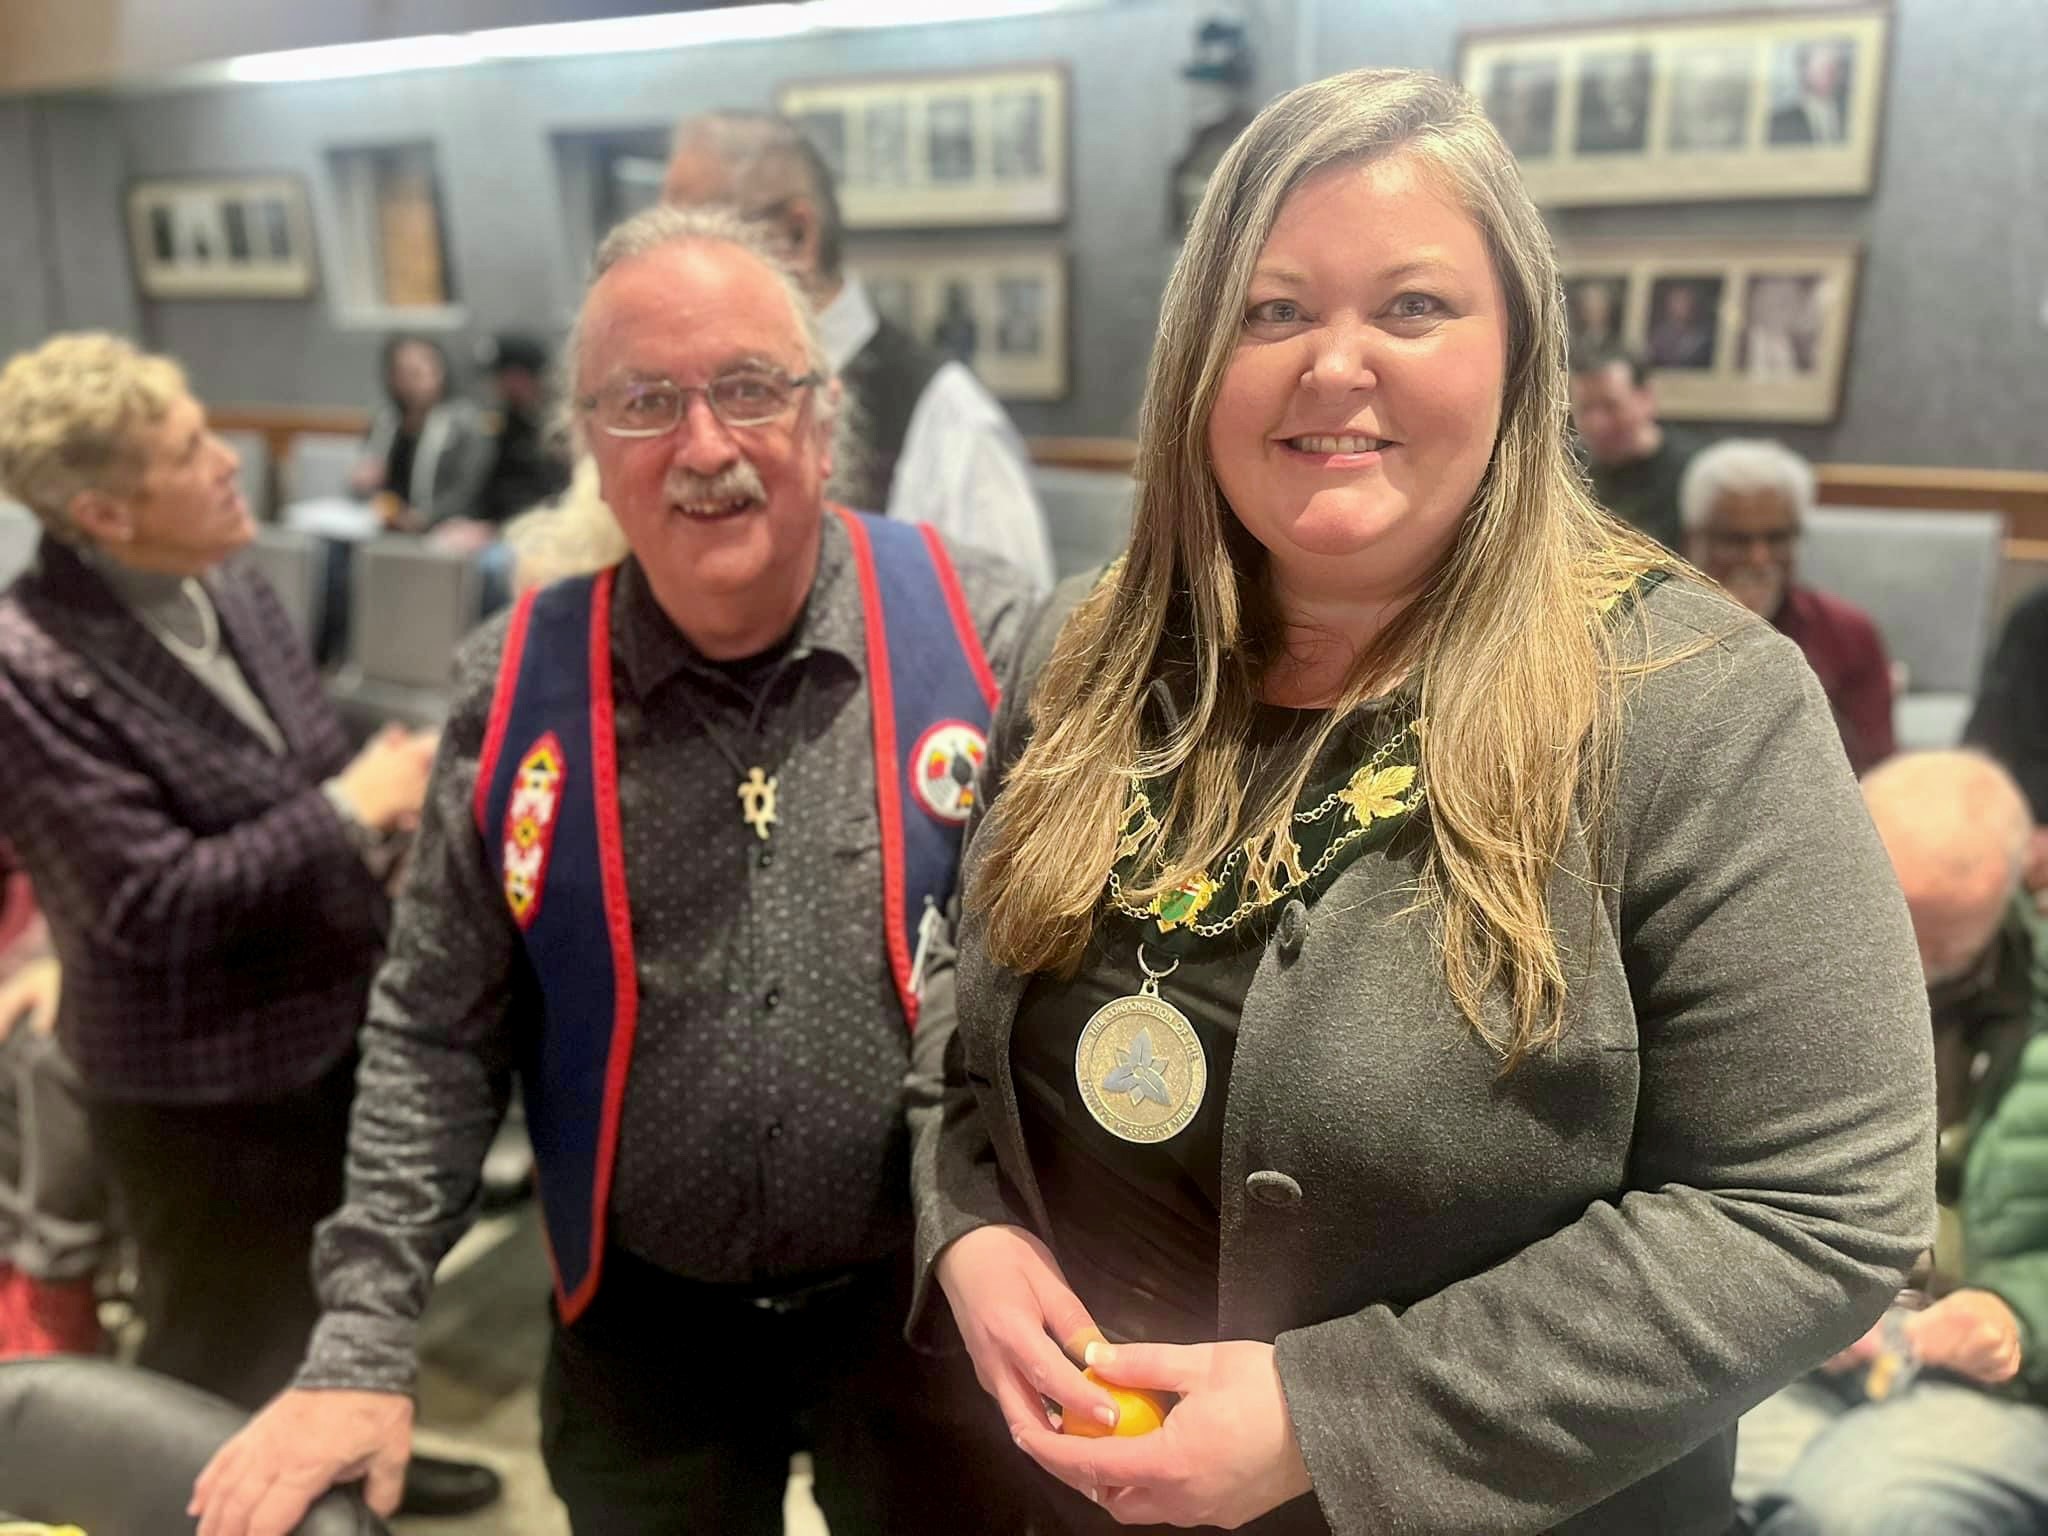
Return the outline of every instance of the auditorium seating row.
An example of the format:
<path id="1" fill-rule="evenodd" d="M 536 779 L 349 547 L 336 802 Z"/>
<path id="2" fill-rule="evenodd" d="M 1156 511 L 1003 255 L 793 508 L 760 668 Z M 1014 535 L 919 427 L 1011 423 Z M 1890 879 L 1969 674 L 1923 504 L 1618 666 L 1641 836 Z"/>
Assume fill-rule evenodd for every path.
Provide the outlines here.
<path id="1" fill-rule="evenodd" d="M 1905 677 L 1896 726 L 1901 748 L 1942 746 L 1959 739 L 1990 639 L 2004 539 L 2004 519 L 1995 512 L 1921 511 L 1829 505 L 1811 513 L 1800 556 L 1801 579 L 1854 601 L 1873 615 Z M 407 538 L 382 538 L 354 547 L 352 631 L 346 660 L 331 680 L 337 697 L 352 722 L 397 719 L 425 724 L 442 717 L 454 646 L 477 620 L 480 588 L 474 563 Z M 1040 465 L 1034 472 L 1061 576 L 1096 568 L 1121 549 L 1131 515 L 1131 480 L 1121 473 Z M 261 566 L 304 636 L 312 638 L 321 620 L 323 546 L 308 535 L 265 522 L 246 558 Z M 303 433 L 295 440 L 286 481 L 297 496 L 335 493 L 347 472 L 334 439 Z M 0 583 L 11 579 L 32 553 L 36 527 L 25 510 L 0 505 Z M 256 447 L 244 456 L 244 472 L 264 463 L 261 437 L 250 433 Z"/>

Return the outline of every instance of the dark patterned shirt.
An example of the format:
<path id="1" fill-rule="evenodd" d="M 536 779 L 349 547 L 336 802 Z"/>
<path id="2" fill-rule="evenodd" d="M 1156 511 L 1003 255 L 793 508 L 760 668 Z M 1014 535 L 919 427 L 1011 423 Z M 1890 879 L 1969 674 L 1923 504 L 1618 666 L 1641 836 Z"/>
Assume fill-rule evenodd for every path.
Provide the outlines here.
<path id="1" fill-rule="evenodd" d="M 836 519 L 828 518 L 813 592 L 786 649 L 758 668 L 706 662 L 665 617 L 632 561 L 621 571 L 612 621 L 621 816 L 640 997 L 610 1208 L 610 1242 L 671 1272 L 702 1282 L 763 1284 L 880 1258 L 907 1244 L 911 1229 L 903 1091 L 910 1040 L 886 961 L 863 614 L 850 547 Z M 468 643 L 390 956 L 373 992 L 351 1142 L 348 1203 L 320 1231 L 314 1264 L 325 1310 L 300 1384 L 407 1389 L 413 1376 L 413 1332 L 437 1261 L 468 1223 L 482 1158 L 504 1105 L 521 1022 L 538 1018 L 537 984 L 472 820 L 472 794 L 506 623 L 497 620 Z M 993 669 L 1002 673 L 1025 620 L 1025 581 L 990 559 L 962 550 L 954 559 Z M 777 825 L 765 843 L 742 821 L 738 782 L 755 765 L 779 780 Z"/>

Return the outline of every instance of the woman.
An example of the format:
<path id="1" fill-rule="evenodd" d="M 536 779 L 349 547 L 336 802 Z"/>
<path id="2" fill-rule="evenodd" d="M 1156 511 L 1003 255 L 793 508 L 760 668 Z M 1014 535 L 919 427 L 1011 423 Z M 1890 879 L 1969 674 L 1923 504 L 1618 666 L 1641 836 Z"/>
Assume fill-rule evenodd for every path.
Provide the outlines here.
<path id="1" fill-rule="evenodd" d="M 1593 506 L 1567 457 L 1563 304 L 1551 247 L 1502 143 L 1461 90 L 1422 74 L 1362 71 L 1299 88 L 1261 112 L 1212 179 L 1167 293 L 1142 422 L 1132 546 L 1096 587 L 1047 617 L 996 722 L 954 946 L 929 955 L 919 1065 L 944 1077 L 914 1108 L 926 1336 L 934 1278 L 1020 1448 L 1047 1470 L 1034 1530 L 1206 1524 L 1271 1532 L 1725 1532 L 1731 1421 L 1751 1402 L 1859 1336 L 1931 1233 L 1931 1057 L 1911 932 L 1818 692 L 1790 644 Z M 1042 1401 L 1089 1425 L 1117 1411 L 1075 1368 L 1084 1351 L 1107 1380 L 1180 1394 L 1160 1431 L 1121 1440 L 1055 1434 Z"/>
<path id="2" fill-rule="evenodd" d="M 475 406 L 449 393 L 448 362 L 440 346 L 424 338 L 397 334 L 384 344 L 381 372 L 387 398 L 374 415 L 363 455 L 351 478 L 351 487 L 359 496 L 392 498 L 383 504 L 386 524 L 402 531 L 420 531 L 455 517 L 469 516 L 491 466 L 492 447 Z"/>

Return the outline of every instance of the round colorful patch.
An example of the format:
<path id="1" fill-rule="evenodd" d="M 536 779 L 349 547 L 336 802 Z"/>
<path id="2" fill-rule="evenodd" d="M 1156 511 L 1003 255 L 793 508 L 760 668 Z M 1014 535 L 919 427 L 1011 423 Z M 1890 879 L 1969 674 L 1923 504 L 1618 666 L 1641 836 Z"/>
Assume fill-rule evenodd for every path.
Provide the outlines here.
<path id="1" fill-rule="evenodd" d="M 986 735 L 976 726 L 955 719 L 936 723 L 920 737 L 911 754 L 909 776 L 914 800 L 930 815 L 945 825 L 962 826 L 967 822 L 977 801 L 980 768 L 987 754 Z"/>

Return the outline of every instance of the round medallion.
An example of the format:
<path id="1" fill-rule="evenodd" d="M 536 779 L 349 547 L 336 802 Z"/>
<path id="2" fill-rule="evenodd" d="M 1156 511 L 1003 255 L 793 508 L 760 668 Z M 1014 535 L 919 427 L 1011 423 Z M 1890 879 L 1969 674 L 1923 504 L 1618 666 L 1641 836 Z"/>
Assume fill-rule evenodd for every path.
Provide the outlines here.
<path id="1" fill-rule="evenodd" d="M 1207 1088 L 1207 1060 L 1200 1040 L 1186 1016 L 1159 997 L 1140 994 L 1114 999 L 1096 1011 L 1082 1032 L 1076 1048 L 1075 1069 L 1080 1096 L 1094 1119 L 1114 1136 L 1135 1143 L 1162 1143 L 1187 1128 L 1202 1104 Z"/>
<path id="2" fill-rule="evenodd" d="M 987 753 L 986 735 L 972 724 L 950 719 L 932 726 L 916 741 L 909 758 L 909 777 L 914 799 L 926 813 L 947 826 L 963 826 L 968 821 L 976 801 L 979 769 Z"/>

